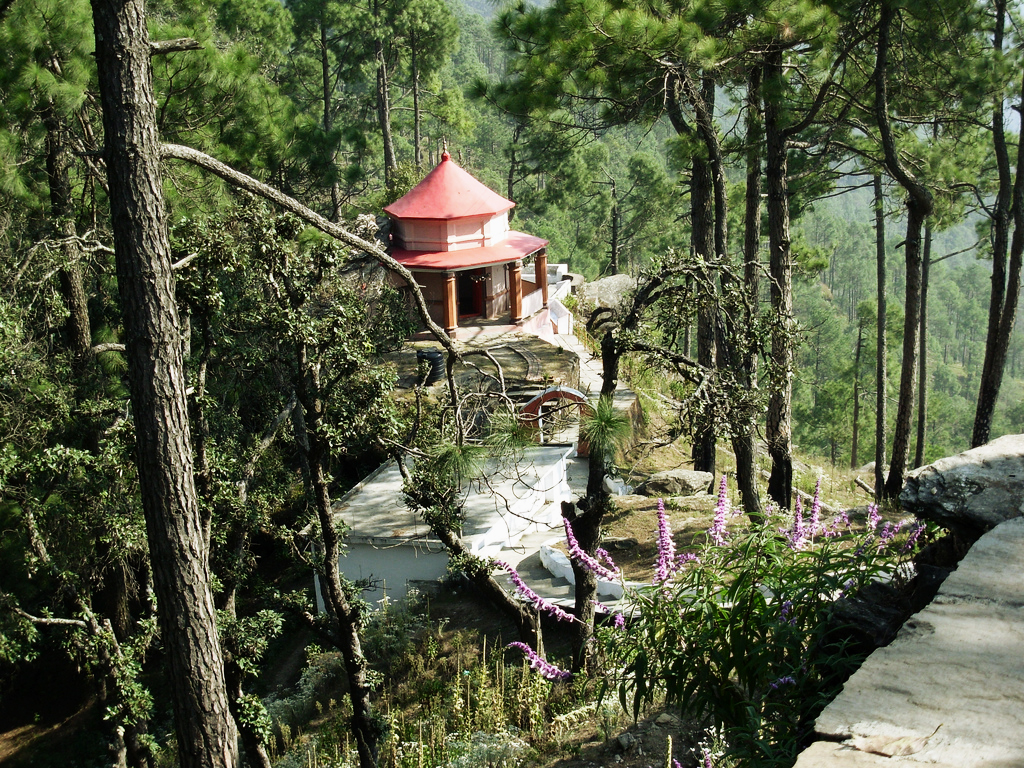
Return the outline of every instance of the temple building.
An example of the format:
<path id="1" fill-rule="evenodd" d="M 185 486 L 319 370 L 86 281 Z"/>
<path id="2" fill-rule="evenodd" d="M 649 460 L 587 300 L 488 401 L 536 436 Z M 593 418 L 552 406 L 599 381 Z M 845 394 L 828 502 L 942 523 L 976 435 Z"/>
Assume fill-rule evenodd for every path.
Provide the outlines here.
<path id="1" fill-rule="evenodd" d="M 548 306 L 547 240 L 510 229 L 508 213 L 516 204 L 490 189 L 456 164 L 446 150 L 437 166 L 407 194 L 384 209 L 392 221 L 391 254 L 413 273 L 425 296 L 432 319 L 452 335 L 460 325 L 473 318 L 494 319 L 508 314 L 513 325 Z M 533 274 L 524 273 L 524 260 L 533 259 Z"/>

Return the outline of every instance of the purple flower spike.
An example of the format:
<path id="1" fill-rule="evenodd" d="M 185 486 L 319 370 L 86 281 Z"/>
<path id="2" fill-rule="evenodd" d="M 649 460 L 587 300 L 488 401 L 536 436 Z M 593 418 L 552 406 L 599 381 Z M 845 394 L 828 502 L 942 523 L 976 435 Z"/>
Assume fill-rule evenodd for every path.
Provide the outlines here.
<path id="1" fill-rule="evenodd" d="M 571 524 L 567 518 L 563 518 L 569 552 L 570 556 L 575 559 L 597 576 L 608 581 L 614 581 L 620 579 L 620 572 L 617 570 L 612 570 L 603 566 L 581 548 L 572 530 Z"/>
<path id="2" fill-rule="evenodd" d="M 614 618 L 613 625 L 617 630 L 622 630 L 625 626 L 625 619 L 623 613 L 617 613 Z"/>
<path id="3" fill-rule="evenodd" d="M 903 553 L 909 552 L 916 545 L 917 541 L 925 529 L 926 527 L 924 523 L 918 523 L 912 530 L 902 549 Z"/>
<path id="4" fill-rule="evenodd" d="M 565 680 L 572 677 L 572 673 L 567 671 L 562 670 L 542 658 L 526 644 L 521 642 L 512 642 L 507 646 L 516 648 L 520 650 L 526 655 L 531 667 L 536 670 L 544 677 L 550 680 Z"/>
<path id="5" fill-rule="evenodd" d="M 715 514 L 712 526 L 709 530 L 709 537 L 716 546 L 721 546 L 725 544 L 726 540 L 726 521 L 729 505 L 727 495 L 727 479 L 724 474 L 720 483 L 718 499 L 715 510 Z"/>
<path id="6" fill-rule="evenodd" d="M 875 534 L 870 534 L 855 552 L 853 556 L 858 557 L 863 554 L 866 549 L 875 539 Z"/>
<path id="7" fill-rule="evenodd" d="M 837 594 L 836 597 L 837 600 L 845 596 L 847 593 L 856 583 L 855 579 L 849 577 L 844 583 L 842 587 Z"/>
<path id="8" fill-rule="evenodd" d="M 788 685 L 793 685 L 797 682 L 794 677 L 788 675 L 778 678 L 769 685 L 770 690 L 776 690 L 781 687 Z"/>
<path id="9" fill-rule="evenodd" d="M 819 533 L 821 505 L 820 495 L 821 487 L 821 478 L 819 477 L 817 481 L 812 504 L 810 526 L 810 530 L 809 535 L 812 540 Z"/>
<path id="10" fill-rule="evenodd" d="M 605 549 L 598 547 L 595 553 L 599 562 L 603 561 L 610 570 L 615 571 L 619 570 L 613 561 L 610 555 Z"/>
<path id="11" fill-rule="evenodd" d="M 792 528 L 787 533 L 788 544 L 791 549 L 802 550 L 806 543 L 805 527 L 803 522 L 801 501 L 797 496 L 794 508 Z"/>
<path id="12" fill-rule="evenodd" d="M 713 766 L 711 758 L 711 754 L 706 750 L 702 748 L 702 751 L 704 768 L 713 768 Z"/>
<path id="13" fill-rule="evenodd" d="M 667 582 L 678 569 L 675 552 L 675 545 L 673 540 L 669 521 L 665 509 L 663 499 L 658 499 L 658 556 L 653 584 L 657 585 Z"/>
<path id="14" fill-rule="evenodd" d="M 673 768 L 682 768 L 681 764 L 678 760 L 674 759 L 673 758 L 672 764 L 673 762 Z"/>
<path id="15" fill-rule="evenodd" d="M 793 601 L 788 599 L 782 603 L 780 611 L 780 619 L 786 623 L 792 625 L 796 625 L 796 618 L 792 615 L 793 605 Z"/>
<path id="16" fill-rule="evenodd" d="M 523 596 L 526 601 L 534 605 L 537 609 L 548 613 L 560 621 L 573 621 L 574 617 L 558 606 L 544 599 L 534 592 L 523 580 L 516 570 L 510 565 L 504 561 L 496 560 L 497 565 L 508 572 L 516 588 L 517 593 Z"/>
<path id="17" fill-rule="evenodd" d="M 880 513 L 877 504 L 871 503 L 868 508 L 868 520 L 867 525 L 869 530 L 874 531 L 877 527 L 880 520 Z"/>

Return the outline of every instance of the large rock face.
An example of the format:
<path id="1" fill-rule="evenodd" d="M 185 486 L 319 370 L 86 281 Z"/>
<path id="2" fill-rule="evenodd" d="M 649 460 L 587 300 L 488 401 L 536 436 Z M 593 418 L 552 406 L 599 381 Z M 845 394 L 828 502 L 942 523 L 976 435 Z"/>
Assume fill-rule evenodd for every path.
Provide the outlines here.
<path id="1" fill-rule="evenodd" d="M 691 495 L 708 490 L 714 480 L 714 476 L 710 473 L 683 469 L 674 469 L 655 474 L 637 488 L 636 493 L 648 496 L 684 496 Z"/>
<path id="2" fill-rule="evenodd" d="M 624 274 L 610 276 L 591 282 L 585 283 L 580 290 L 581 300 L 591 303 L 596 307 L 609 307 L 615 309 L 619 308 L 627 294 L 637 288 L 637 278 Z"/>
<path id="3" fill-rule="evenodd" d="M 933 521 L 970 540 L 974 540 L 1003 521 L 1024 515 L 1024 435 L 1007 435 L 980 447 L 944 459 L 910 472 L 900 498 L 902 506 L 920 518 Z"/>

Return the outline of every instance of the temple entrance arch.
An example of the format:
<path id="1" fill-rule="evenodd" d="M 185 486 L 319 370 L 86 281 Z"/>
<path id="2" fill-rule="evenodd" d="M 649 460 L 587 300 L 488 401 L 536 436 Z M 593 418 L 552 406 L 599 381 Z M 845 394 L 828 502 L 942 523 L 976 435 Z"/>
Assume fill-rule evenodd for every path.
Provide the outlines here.
<path id="1" fill-rule="evenodd" d="M 586 395 L 573 388 L 559 385 L 546 390 L 535 396 L 522 407 L 519 420 L 535 429 L 538 435 L 538 442 L 543 443 L 550 440 L 557 428 L 554 415 L 574 407 L 581 418 L 585 414 L 592 414 L 594 410 Z M 580 436 L 577 443 L 577 456 L 589 456 L 589 446 Z"/>

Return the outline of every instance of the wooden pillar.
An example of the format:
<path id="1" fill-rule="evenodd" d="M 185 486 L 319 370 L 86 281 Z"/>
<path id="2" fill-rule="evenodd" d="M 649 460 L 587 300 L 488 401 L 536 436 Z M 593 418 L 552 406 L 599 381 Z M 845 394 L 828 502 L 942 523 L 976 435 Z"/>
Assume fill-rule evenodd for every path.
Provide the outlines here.
<path id="1" fill-rule="evenodd" d="M 445 272 L 444 309 L 444 329 L 450 336 L 458 326 L 457 287 L 456 274 L 453 272 Z"/>
<path id="2" fill-rule="evenodd" d="M 543 307 L 548 307 L 549 295 L 549 289 L 547 275 L 547 258 L 546 249 L 542 249 L 535 255 L 535 276 L 539 287 L 542 293 Z"/>
<path id="3" fill-rule="evenodd" d="M 523 318 L 523 296 L 522 281 L 521 277 L 522 273 L 522 263 L 520 259 L 509 263 L 509 283 L 511 323 L 519 323 Z"/>

